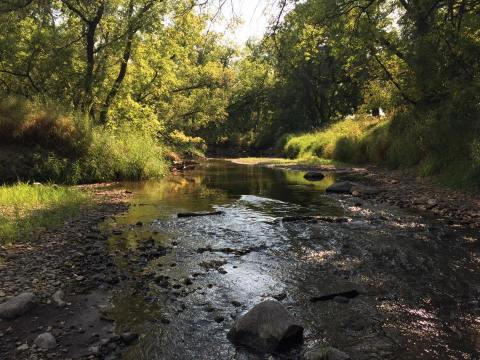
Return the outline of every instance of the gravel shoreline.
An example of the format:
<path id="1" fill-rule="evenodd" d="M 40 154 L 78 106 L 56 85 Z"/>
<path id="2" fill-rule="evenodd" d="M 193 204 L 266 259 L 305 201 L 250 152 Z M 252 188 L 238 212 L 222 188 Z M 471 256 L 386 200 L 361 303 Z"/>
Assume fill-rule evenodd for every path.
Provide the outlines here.
<path id="1" fill-rule="evenodd" d="M 0 246 L 0 304 L 10 296 L 14 296 L 24 292 L 34 293 L 36 300 L 35 308 L 23 315 L 11 320 L 7 319 L 0 320 L 0 359 L 63 359 L 91 356 L 87 353 L 95 353 L 97 344 L 106 336 L 112 337 L 114 333 L 113 325 L 107 319 L 103 319 L 98 309 L 107 299 L 109 291 L 118 283 L 119 272 L 114 265 L 107 249 L 106 235 L 97 227 L 107 218 L 127 210 L 128 206 L 127 201 L 131 195 L 124 190 L 116 188 L 114 184 L 97 184 L 80 186 L 93 194 L 94 204 L 81 210 L 77 216 L 64 222 L 62 226 L 43 231 L 37 238 L 9 246 Z M 57 343 L 55 349 L 47 352 L 33 344 L 35 337 L 45 332 L 53 334 Z M 59 304 L 51 296 L 61 289 L 64 304 Z"/>
<path id="2" fill-rule="evenodd" d="M 379 202 L 395 205 L 401 208 L 411 209 L 428 213 L 452 226 L 476 229 L 480 228 L 480 195 L 443 187 L 432 183 L 425 179 L 419 178 L 405 172 L 398 170 L 393 171 L 374 166 L 360 167 L 338 167 L 331 165 L 322 165 L 318 166 L 298 164 L 294 162 L 288 163 L 282 163 L 275 159 L 268 160 L 260 159 L 256 162 L 251 160 L 237 159 L 229 159 L 229 161 L 239 164 L 300 171 L 317 171 L 336 174 L 340 180 L 351 180 L 377 187 L 384 191 L 374 195 L 356 195 L 360 197 L 373 198 Z"/>

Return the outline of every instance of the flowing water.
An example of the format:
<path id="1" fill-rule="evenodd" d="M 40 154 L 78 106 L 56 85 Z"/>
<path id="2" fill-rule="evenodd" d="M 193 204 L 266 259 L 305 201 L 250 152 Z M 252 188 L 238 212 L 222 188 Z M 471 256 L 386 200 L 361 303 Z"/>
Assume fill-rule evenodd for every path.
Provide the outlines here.
<path id="1" fill-rule="evenodd" d="M 318 343 L 327 343 L 348 353 L 355 359 L 476 359 L 480 348 L 480 336 L 478 238 L 460 228 L 449 227 L 431 218 L 351 196 L 327 195 L 323 190 L 335 180 L 332 175 L 317 183 L 303 180 L 303 173 L 250 166 L 243 166 L 221 161 L 208 161 L 193 171 L 156 182 L 122 184 L 135 194 L 129 211 L 105 222 L 104 229 L 111 234 L 108 243 L 123 274 L 122 288 L 113 294 L 111 315 L 116 321 L 118 331 L 132 331 L 141 334 L 140 341 L 125 354 L 125 359 L 268 359 L 297 359 L 302 350 Z M 305 344 L 286 354 L 256 355 L 234 347 L 225 337 L 236 318 L 256 304 L 272 297 L 279 299 L 305 326 Z M 348 222 L 281 222 L 281 217 L 315 215 L 348 217 Z M 348 301 L 310 301 L 311 297 L 354 289 L 360 292 L 359 296 Z M 179 212 L 223 211 L 221 215 L 177 218 Z"/>

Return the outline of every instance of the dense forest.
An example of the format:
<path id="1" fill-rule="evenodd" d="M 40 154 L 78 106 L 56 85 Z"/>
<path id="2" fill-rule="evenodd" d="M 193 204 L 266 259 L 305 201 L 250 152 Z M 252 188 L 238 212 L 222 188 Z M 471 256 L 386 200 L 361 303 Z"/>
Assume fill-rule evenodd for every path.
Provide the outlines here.
<path id="1" fill-rule="evenodd" d="M 445 175 L 462 185 L 473 185 L 480 171 L 480 0 L 390 0 L 282 1 L 274 5 L 270 27 L 263 39 L 238 46 L 210 28 L 211 13 L 201 11 L 203 5 L 193 1 L 121 0 L 86 1 L 80 0 L 3 1 L 0 10 L 0 92 L 3 100 L 0 106 L 1 171 L 4 182 L 20 179 L 61 181 L 73 183 L 115 179 L 136 179 L 159 176 L 168 166 L 164 159 L 204 154 L 209 149 L 241 149 L 253 152 L 266 151 L 306 160 L 321 158 L 353 163 L 377 163 L 395 167 L 415 167 L 420 175 Z"/>

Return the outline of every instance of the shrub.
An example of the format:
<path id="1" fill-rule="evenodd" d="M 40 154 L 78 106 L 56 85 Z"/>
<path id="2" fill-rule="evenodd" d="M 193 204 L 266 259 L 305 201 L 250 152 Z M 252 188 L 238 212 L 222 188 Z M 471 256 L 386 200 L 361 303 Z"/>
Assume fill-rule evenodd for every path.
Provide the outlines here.
<path id="1" fill-rule="evenodd" d="M 58 153 L 71 155 L 76 154 L 84 150 L 89 141 L 89 137 L 91 126 L 87 118 L 76 114 L 69 114 L 59 106 L 48 102 L 20 100 L 16 98 L 8 98 L 0 103 L 0 141 L 4 144 L 16 145 L 33 147 L 38 146 L 44 149 L 52 150 Z"/>
<path id="2" fill-rule="evenodd" d="M 140 132 L 132 131 L 127 125 L 115 131 L 108 131 L 102 128 L 94 129 L 92 142 L 85 156 L 79 159 L 76 164 L 77 170 L 71 175 L 79 178 L 72 178 L 70 182 L 93 182 L 113 180 L 141 180 L 161 177 L 168 169 L 163 149 L 150 135 Z"/>
<path id="3" fill-rule="evenodd" d="M 0 139 L 2 146 L 0 153 L 0 182 L 9 183 L 21 180 L 28 181 L 41 181 L 63 183 L 79 183 L 118 180 L 138 180 L 161 177 L 167 170 L 163 147 L 150 133 L 133 125 L 125 124 L 114 127 L 96 127 L 84 116 L 62 112 L 62 108 L 49 103 L 37 101 L 20 101 L 12 98 L 0 103 Z M 198 140 L 190 138 L 190 143 Z"/>

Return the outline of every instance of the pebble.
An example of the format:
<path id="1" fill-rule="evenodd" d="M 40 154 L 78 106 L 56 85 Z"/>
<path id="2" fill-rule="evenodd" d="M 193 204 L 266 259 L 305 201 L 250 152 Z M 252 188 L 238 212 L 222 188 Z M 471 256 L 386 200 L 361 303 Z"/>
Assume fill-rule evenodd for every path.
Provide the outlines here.
<path id="1" fill-rule="evenodd" d="M 49 332 L 45 332 L 37 336 L 38 337 L 34 340 L 34 344 L 38 347 L 42 349 L 52 349 L 56 347 L 57 345 L 55 337 L 50 333 Z"/>

